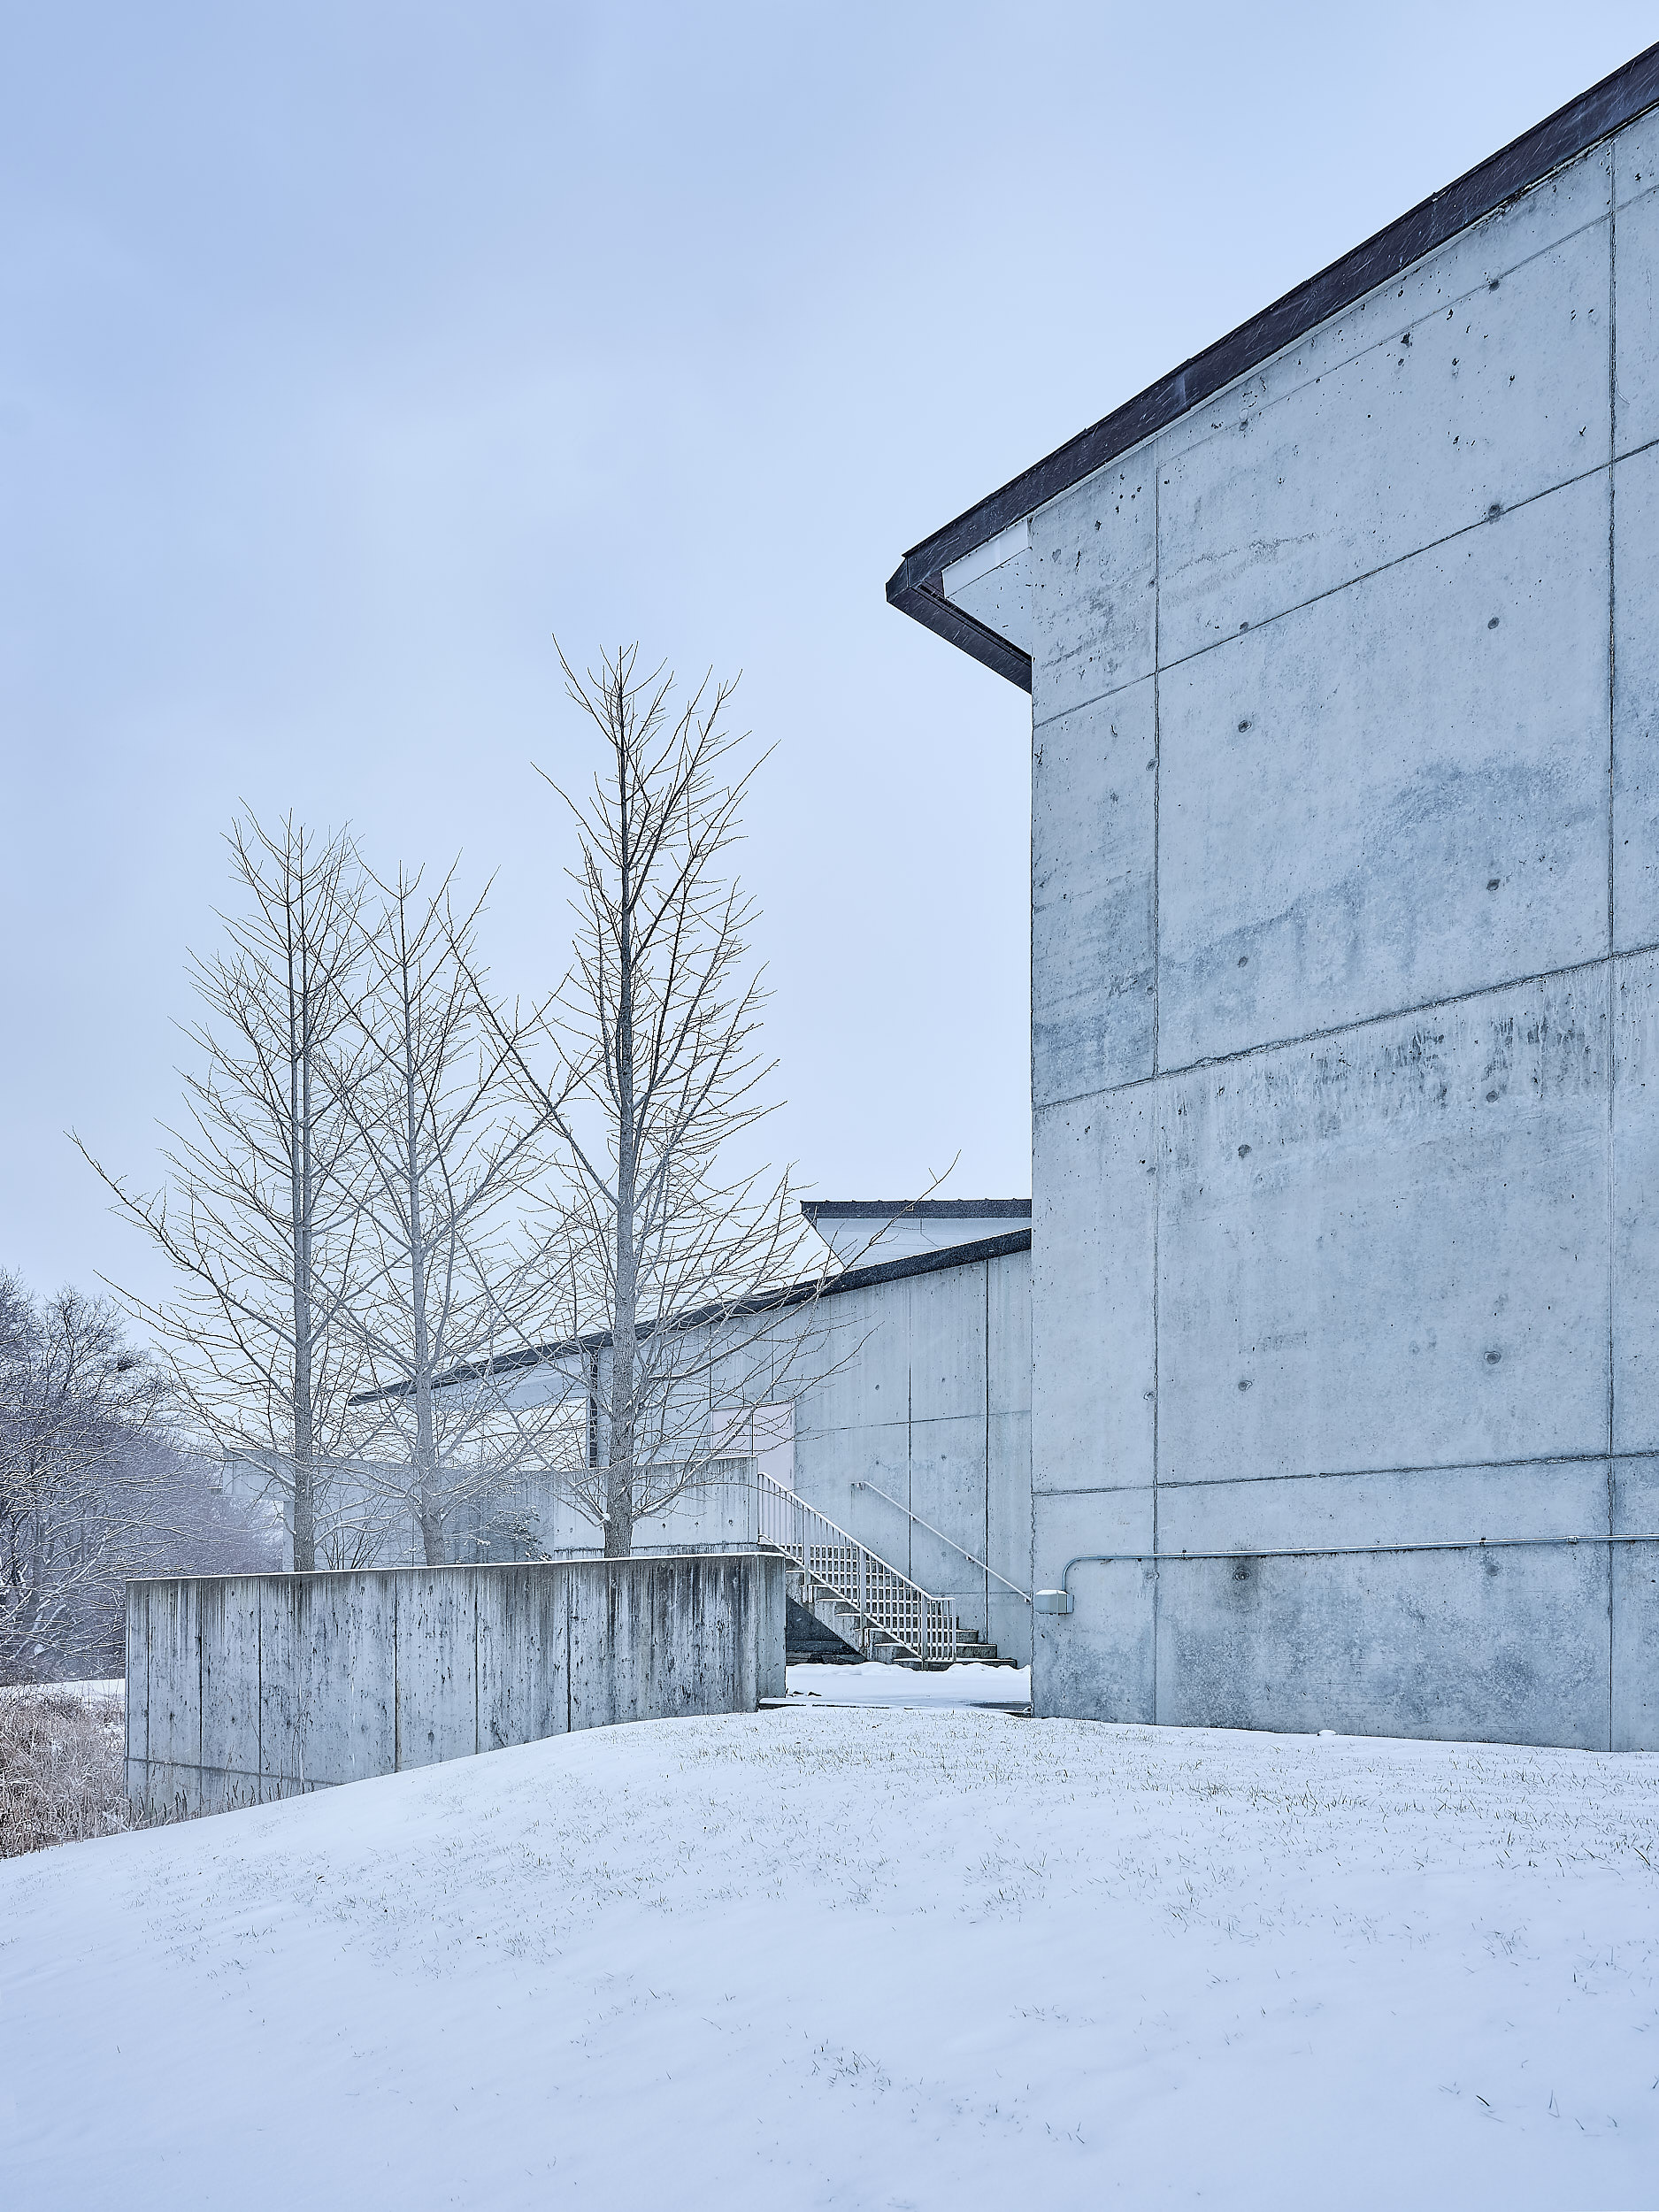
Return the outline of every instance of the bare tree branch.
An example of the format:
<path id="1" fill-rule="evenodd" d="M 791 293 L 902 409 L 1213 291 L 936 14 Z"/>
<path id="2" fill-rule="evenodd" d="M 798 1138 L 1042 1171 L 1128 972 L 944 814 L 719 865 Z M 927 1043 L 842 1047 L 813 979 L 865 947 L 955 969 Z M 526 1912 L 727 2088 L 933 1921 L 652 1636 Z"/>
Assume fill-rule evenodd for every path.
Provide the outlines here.
<path id="1" fill-rule="evenodd" d="M 428 1565 L 448 1557 L 448 1527 L 457 1509 L 508 1471 L 568 1449 L 569 1417 L 559 1394 L 526 1402 L 495 1363 L 534 1346 L 562 1299 L 557 1263 L 560 1240 L 536 1188 L 546 1171 L 552 1117 L 561 1100 L 527 1099 L 513 1064 L 525 1034 L 518 1017 L 490 1002 L 476 946 L 481 902 L 456 910 L 452 870 L 429 895 L 406 871 L 375 885 L 380 907 L 365 928 L 365 976 L 354 1018 L 356 1080 L 341 1093 L 354 1139 L 349 1187 L 359 1221 L 360 1286 L 342 1319 L 360 1347 L 367 1386 L 357 1394 L 357 1483 L 413 1514 Z M 465 1386 L 434 1387 L 460 1367 L 472 1371 Z"/>
<path id="2" fill-rule="evenodd" d="M 346 1194 L 347 1158 L 357 1132 L 348 1104 L 359 1073 L 345 1047 L 361 949 L 361 879 L 354 849 L 344 834 L 315 840 L 291 816 L 268 832 L 250 814 L 227 834 L 238 902 L 223 918 L 229 949 L 190 962 L 204 1018 L 185 1032 L 199 1056 L 199 1071 L 185 1073 L 187 1119 L 165 1152 L 170 1187 L 151 1194 L 134 1192 L 74 1139 L 123 1211 L 152 1239 L 179 1275 L 177 1294 L 157 1306 L 117 1290 L 127 1311 L 157 1331 L 166 1346 L 178 1404 L 204 1440 L 229 1458 L 261 1467 L 283 1498 L 297 1571 L 312 1568 L 327 1509 L 327 1464 L 350 1442 L 348 1402 L 361 1376 L 361 1343 L 344 1325 L 362 1270 L 357 1211 Z"/>

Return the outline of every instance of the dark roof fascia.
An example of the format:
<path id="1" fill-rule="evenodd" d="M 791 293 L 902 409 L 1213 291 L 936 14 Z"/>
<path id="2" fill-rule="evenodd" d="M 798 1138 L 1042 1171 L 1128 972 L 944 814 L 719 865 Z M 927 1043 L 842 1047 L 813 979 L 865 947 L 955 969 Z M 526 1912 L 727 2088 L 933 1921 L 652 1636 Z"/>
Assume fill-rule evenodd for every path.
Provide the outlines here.
<path id="1" fill-rule="evenodd" d="M 944 1200 L 941 1201 L 867 1201 L 849 1202 L 803 1201 L 800 1210 L 810 1222 L 818 1218 L 878 1219 L 897 1221 L 902 1219 L 1030 1218 L 1032 1203 L 1030 1199 Z"/>
<path id="2" fill-rule="evenodd" d="M 1528 190 L 1659 104 L 1659 44 L 1655 44 L 1470 171 L 1029 468 L 908 552 L 887 586 L 887 602 L 1028 693 L 1032 687 L 1031 657 L 943 597 L 942 570 L 1179 418 L 1431 252 Z"/>
<path id="3" fill-rule="evenodd" d="M 824 1281 L 820 1289 L 810 1284 L 794 1287 L 787 1302 L 798 1302 L 815 1294 L 826 1297 L 996 1258 L 1031 1249 L 1031 1230 L 1027 1227 L 950 1247 L 939 1248 L 893 1260 L 856 1267 Z M 745 1310 L 762 1310 L 769 1302 L 764 1298 L 750 1302 Z"/>
<path id="4" fill-rule="evenodd" d="M 1027 1228 L 851 1270 L 826 1279 L 815 1278 L 728 1304 L 710 1303 L 678 1316 L 672 1325 L 687 1329 L 725 1318 L 736 1318 L 783 1310 L 812 1301 L 1030 1250 L 1032 1232 Z M 491 1374 L 510 1373 L 608 1348 L 612 1338 L 608 1330 L 507 1354 L 490 1361 L 465 1364 L 434 1379 L 434 1388 L 452 1386 Z M 348 1403 L 357 1405 L 407 1396 L 411 1386 L 403 1384 L 355 1394 Z M 654 1333 L 656 1324 L 644 1324 L 638 1332 L 642 1338 Z"/>

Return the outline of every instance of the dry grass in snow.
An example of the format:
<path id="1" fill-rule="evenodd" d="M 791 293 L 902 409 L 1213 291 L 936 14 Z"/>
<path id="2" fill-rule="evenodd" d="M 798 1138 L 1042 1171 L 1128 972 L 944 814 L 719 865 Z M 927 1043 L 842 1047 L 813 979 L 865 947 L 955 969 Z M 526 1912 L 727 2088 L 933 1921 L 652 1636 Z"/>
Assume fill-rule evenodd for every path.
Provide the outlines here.
<path id="1" fill-rule="evenodd" d="M 1659 2150 L 1659 1757 L 1116 1728 L 964 1711 L 795 1710 L 596 1732 L 258 1809 L 55 1850 L 0 1867 L 0 2121 L 13 2201 L 85 2207 L 485 2206 L 1000 2208 L 1031 2202 L 1518 2208 L 1654 2204 Z"/>
<path id="2" fill-rule="evenodd" d="M 63 1685 L 0 1689 L 0 1858 L 37 1850 L 52 1844 L 117 1833 L 129 1823 L 124 1781 L 124 1703 L 119 1685 Z"/>

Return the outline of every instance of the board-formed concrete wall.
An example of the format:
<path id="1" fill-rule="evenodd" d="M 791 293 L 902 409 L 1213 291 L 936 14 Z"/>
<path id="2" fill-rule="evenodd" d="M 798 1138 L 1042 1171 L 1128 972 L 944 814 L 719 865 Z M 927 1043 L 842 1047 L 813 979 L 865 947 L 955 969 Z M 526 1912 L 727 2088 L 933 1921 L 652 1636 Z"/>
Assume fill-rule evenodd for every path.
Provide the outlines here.
<path id="1" fill-rule="evenodd" d="M 211 1812 L 623 1721 L 755 1710 L 759 1698 L 784 1694 L 785 1561 L 752 1552 L 744 1555 L 150 1580 L 127 1586 L 127 1788 L 134 1801 L 154 1810 Z"/>
<path id="2" fill-rule="evenodd" d="M 1659 1104 L 1659 117 L 1648 116 L 1526 193 L 1033 517 L 1033 1509 L 1036 1584 L 1051 1586 L 1075 1555 L 1158 1555 L 1071 1570 L 1076 1612 L 1040 1620 L 1034 1689 L 1040 1713 L 1623 1747 L 1659 1746 L 1659 1546 L 1607 1540 L 1659 1532 L 1659 1210 L 1652 1203 Z"/>

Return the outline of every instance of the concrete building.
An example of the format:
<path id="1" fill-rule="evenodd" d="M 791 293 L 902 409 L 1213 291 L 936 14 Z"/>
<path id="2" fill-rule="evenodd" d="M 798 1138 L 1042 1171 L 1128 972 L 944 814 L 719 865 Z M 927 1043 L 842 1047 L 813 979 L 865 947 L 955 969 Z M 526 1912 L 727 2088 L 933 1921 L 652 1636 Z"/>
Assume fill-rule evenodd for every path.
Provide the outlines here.
<path id="1" fill-rule="evenodd" d="M 1032 1207 L 1029 1199 L 995 1200 L 967 1199 L 945 1201 L 807 1201 L 802 1206 L 803 1216 L 847 1267 L 879 1263 L 919 1252 L 943 1250 L 1028 1227 Z"/>
<path id="2" fill-rule="evenodd" d="M 1659 1747 L 1659 1223 L 1650 1204 L 1659 1088 L 1659 52 L 1656 47 L 916 547 L 887 587 L 893 603 L 1033 695 L 1033 1570 L 1076 1609 L 1037 1617 L 1036 1709 L 1100 1717 L 1628 1747 Z"/>
<path id="3" fill-rule="evenodd" d="M 953 1601 L 961 1624 L 1023 1664 L 1031 1658 L 1030 1201 L 969 1201 L 895 1204 L 883 1202 L 813 1202 L 803 1210 L 843 1259 L 872 1256 L 832 1278 L 817 1296 L 781 1297 L 764 1331 L 741 1315 L 724 1329 L 741 1348 L 729 1389 L 719 1388 L 720 1364 L 693 1349 L 702 1401 L 680 1410 L 678 1431 L 722 1455 L 698 1488 L 635 1525 L 635 1550 L 704 1553 L 753 1544 L 758 1534 L 753 1483 L 741 1463 L 749 1463 L 927 1593 Z M 450 1531 L 456 1559 L 568 1558 L 593 1553 L 597 1532 L 562 1496 L 557 1481 L 533 1473 L 479 1496 Z M 598 1334 L 496 1362 L 498 1375 L 522 1364 L 527 1397 L 592 1386 L 597 1404 L 609 1399 L 609 1339 Z M 408 1517 L 374 1554 L 376 1566 L 415 1563 L 421 1552 Z M 589 1463 L 601 1465 L 608 1445 L 601 1417 L 588 1422 Z"/>

